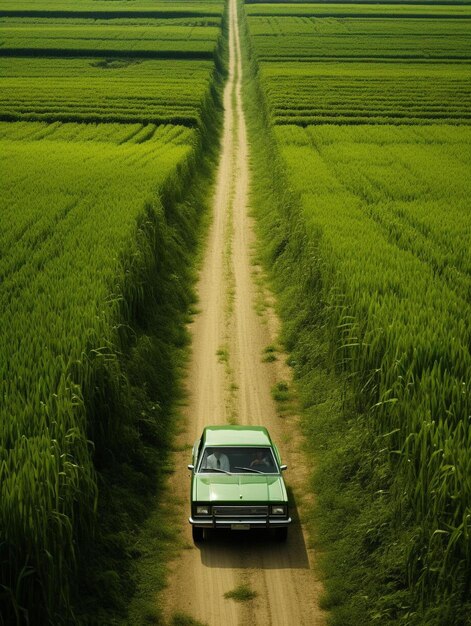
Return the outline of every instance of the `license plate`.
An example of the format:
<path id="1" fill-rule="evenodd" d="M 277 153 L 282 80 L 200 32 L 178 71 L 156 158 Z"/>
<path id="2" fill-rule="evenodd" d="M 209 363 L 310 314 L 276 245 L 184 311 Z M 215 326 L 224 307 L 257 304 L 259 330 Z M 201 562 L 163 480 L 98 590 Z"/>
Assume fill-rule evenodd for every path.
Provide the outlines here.
<path id="1" fill-rule="evenodd" d="M 231 529 L 234 530 L 248 530 L 250 529 L 250 525 L 249 524 L 245 524 L 241 523 L 239 524 L 231 524 Z"/>

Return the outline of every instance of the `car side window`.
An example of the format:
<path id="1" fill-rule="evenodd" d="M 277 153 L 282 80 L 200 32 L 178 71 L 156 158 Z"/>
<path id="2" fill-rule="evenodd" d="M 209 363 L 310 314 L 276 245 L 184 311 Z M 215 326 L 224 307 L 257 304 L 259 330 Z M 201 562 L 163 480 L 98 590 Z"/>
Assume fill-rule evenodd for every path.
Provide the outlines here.
<path id="1" fill-rule="evenodd" d="M 214 466 L 214 449 L 208 446 L 204 451 L 200 467 L 200 471 L 212 471 Z"/>

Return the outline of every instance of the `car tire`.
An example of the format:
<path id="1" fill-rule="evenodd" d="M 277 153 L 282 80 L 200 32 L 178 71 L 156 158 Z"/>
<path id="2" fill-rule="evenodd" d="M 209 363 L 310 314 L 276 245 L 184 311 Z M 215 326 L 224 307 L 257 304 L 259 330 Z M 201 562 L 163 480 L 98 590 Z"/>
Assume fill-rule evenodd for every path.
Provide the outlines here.
<path id="1" fill-rule="evenodd" d="M 285 542 L 287 541 L 288 533 L 288 527 L 281 527 L 283 528 L 279 528 L 275 529 L 275 539 L 279 542 Z"/>
<path id="2" fill-rule="evenodd" d="M 204 537 L 204 529 L 198 527 L 192 526 L 192 534 L 193 540 L 195 543 L 199 543 L 203 541 Z"/>

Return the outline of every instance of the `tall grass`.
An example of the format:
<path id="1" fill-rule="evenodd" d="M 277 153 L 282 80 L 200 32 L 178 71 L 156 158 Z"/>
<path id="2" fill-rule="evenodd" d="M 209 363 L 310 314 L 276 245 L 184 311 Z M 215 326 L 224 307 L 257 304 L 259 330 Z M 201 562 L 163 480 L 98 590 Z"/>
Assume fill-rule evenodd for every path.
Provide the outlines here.
<path id="1" fill-rule="evenodd" d="M 132 389 L 124 374 L 122 356 L 134 344 L 138 349 L 138 339 L 133 328 L 147 297 L 157 298 L 157 286 L 144 290 L 145 280 L 155 266 L 154 256 L 160 247 L 169 248 L 172 236 L 157 195 L 152 199 L 152 187 L 170 176 L 174 184 L 187 178 L 181 166 L 190 171 L 191 145 L 161 144 L 160 159 L 150 158 L 159 144 L 122 145 L 12 141 L 3 141 L 5 184 L 3 189 L 2 242 L 11 252 L 2 258 L 1 421 L 1 579 L 10 607 L 19 619 L 21 609 L 29 609 L 30 623 L 71 623 L 69 584 L 76 570 L 78 545 L 93 538 L 97 503 L 96 471 L 109 464 L 109 457 L 132 460 L 139 452 L 139 431 L 143 417 L 132 416 Z M 29 179 L 20 185 L 17 177 L 27 170 Z M 137 171 L 132 161 L 141 161 Z"/>
<path id="2" fill-rule="evenodd" d="M 471 501 L 469 434 L 471 357 L 470 353 L 469 268 L 465 250 L 469 249 L 469 219 L 465 206 L 469 191 L 469 133 L 466 127 L 425 128 L 348 126 L 270 128 L 272 119 L 263 81 L 255 88 L 253 107 L 264 112 L 265 127 L 252 121 L 252 134 L 258 157 L 266 166 L 257 165 L 256 211 L 285 316 L 285 339 L 292 352 L 307 411 L 306 431 L 321 462 L 317 477 L 320 540 L 328 552 L 324 562 L 328 593 L 325 604 L 333 609 L 331 622 L 344 625 L 361 623 L 466 624 L 469 618 Z M 448 238 L 440 229 L 448 223 Z"/>
<path id="3" fill-rule="evenodd" d="M 175 349 L 185 343 L 185 311 L 190 301 L 191 256 L 198 230 L 200 204 L 186 200 L 188 187 L 203 164 L 203 154 L 217 127 L 222 62 L 218 59 L 199 73 L 198 92 L 188 107 L 195 117 L 195 129 L 150 125 L 91 125 L 28 123 L 0 124 L 3 182 L 0 244 L 5 253 L 0 260 L 2 333 L 0 347 L 0 561 L 1 599 L 0 624 L 37 624 L 108 623 L 114 610 L 124 613 L 133 586 L 129 576 L 130 540 L 136 520 L 142 520 L 170 437 L 168 407 L 173 398 L 178 367 Z M 45 89 L 44 106 L 50 110 L 53 91 Z M 44 81 L 43 65 L 38 71 L 39 82 Z M 138 123 L 139 114 L 126 118 Z M 198 80 L 198 61 L 193 67 Z"/>

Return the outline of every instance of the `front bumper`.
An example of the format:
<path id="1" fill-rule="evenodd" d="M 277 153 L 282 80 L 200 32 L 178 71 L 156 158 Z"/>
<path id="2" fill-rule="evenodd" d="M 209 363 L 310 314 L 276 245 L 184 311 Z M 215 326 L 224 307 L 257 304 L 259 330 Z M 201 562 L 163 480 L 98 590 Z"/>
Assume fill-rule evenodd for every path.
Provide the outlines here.
<path id="1" fill-rule="evenodd" d="M 202 528 L 232 528 L 232 526 L 246 525 L 253 529 L 258 528 L 275 528 L 286 527 L 290 525 L 292 521 L 290 517 L 278 519 L 272 517 L 252 519 L 248 518 L 233 518 L 233 519 L 214 517 L 200 518 L 196 518 L 189 516 L 189 523 L 194 526 Z"/>

